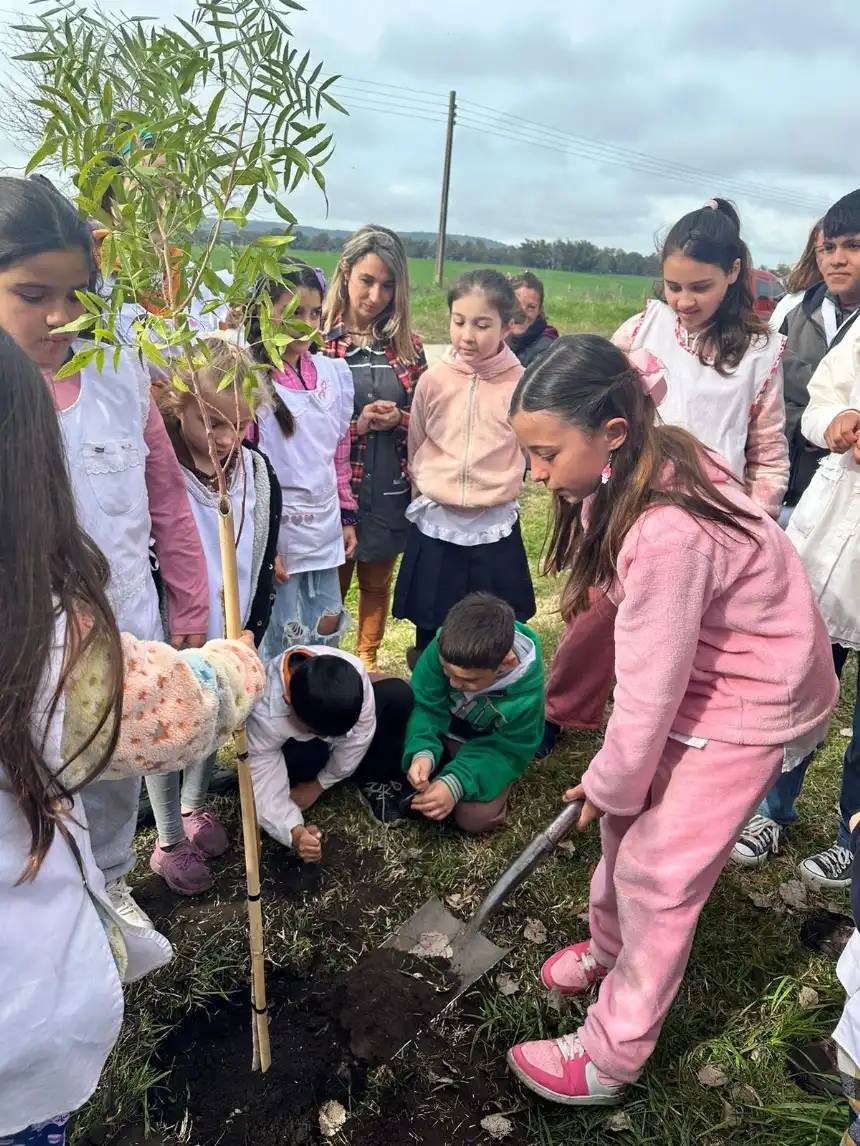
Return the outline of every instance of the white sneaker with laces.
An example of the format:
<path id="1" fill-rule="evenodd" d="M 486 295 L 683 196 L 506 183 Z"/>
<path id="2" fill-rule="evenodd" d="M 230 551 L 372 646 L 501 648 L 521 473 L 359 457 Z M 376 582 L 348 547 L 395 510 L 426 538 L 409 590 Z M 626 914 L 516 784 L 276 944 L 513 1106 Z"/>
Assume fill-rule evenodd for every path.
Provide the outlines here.
<path id="1" fill-rule="evenodd" d="M 837 890 L 836 889 L 850 888 L 853 862 L 852 852 L 844 847 L 836 845 L 803 861 L 799 866 L 799 873 L 804 883 L 815 889 Z"/>
<path id="2" fill-rule="evenodd" d="M 771 854 L 778 854 L 780 841 L 784 828 L 770 818 L 757 814 L 748 823 L 732 852 L 731 860 L 743 866 L 754 867 L 764 866 Z"/>
<path id="3" fill-rule="evenodd" d="M 152 921 L 135 901 L 125 878 L 123 877 L 106 884 L 106 891 L 112 906 L 124 921 L 133 926 L 147 928 L 153 928 Z"/>

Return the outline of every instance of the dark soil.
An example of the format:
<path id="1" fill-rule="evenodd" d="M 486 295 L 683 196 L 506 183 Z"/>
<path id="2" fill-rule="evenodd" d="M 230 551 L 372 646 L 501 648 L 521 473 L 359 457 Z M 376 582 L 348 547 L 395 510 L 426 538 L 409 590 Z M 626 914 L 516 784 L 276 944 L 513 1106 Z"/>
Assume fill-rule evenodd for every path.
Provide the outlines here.
<path id="1" fill-rule="evenodd" d="M 165 1092 L 153 1098 L 151 1107 L 160 1121 L 172 1126 L 190 1118 L 194 1142 L 232 1144 L 313 1142 L 318 1106 L 334 1097 L 347 1104 L 352 1093 L 363 1089 L 367 1069 L 387 1061 L 423 1030 L 444 1005 L 452 984 L 444 972 L 412 957 L 382 949 L 358 963 L 353 969 L 326 981 L 297 980 L 283 974 L 269 976 L 272 1066 L 265 1075 L 249 1072 L 249 1007 L 246 992 L 222 1005 L 214 1015 L 195 1014 L 175 1029 L 161 1049 L 157 1067 L 171 1071 Z"/>
<path id="2" fill-rule="evenodd" d="M 367 917 L 391 907 L 392 892 L 378 880 L 383 860 L 374 852 L 359 852 L 338 839 L 328 838 L 322 865 L 303 865 L 282 848 L 264 843 L 262 895 L 269 904 L 322 895 L 329 880 L 350 884 L 349 903 L 339 902 L 319 921 L 327 942 L 351 953 L 359 960 L 349 971 L 332 973 L 325 948 L 309 968 L 267 971 L 272 1066 L 265 1075 L 251 1071 L 251 1018 L 248 988 L 244 985 L 209 1013 L 197 1009 L 175 1026 L 160 1047 L 153 1067 L 166 1078 L 148 1094 L 149 1138 L 135 1125 L 113 1139 L 112 1146 L 173 1146 L 181 1140 L 191 1146 L 321 1146 L 318 1110 L 329 1099 L 340 1101 L 350 1115 L 337 1141 L 355 1146 L 468 1146 L 489 1140 L 478 1124 L 485 1114 L 517 1108 L 517 1096 L 508 1079 L 501 1054 L 488 1068 L 470 1062 L 468 1053 L 430 1031 L 430 1023 L 450 998 L 454 983 L 443 964 L 381 949 L 367 953 Z M 157 876 L 136 885 L 136 895 L 157 926 L 175 941 L 191 944 L 234 923 L 246 913 L 242 857 L 234 853 L 213 865 L 217 885 L 208 895 L 189 901 L 171 895 Z M 378 1093 L 368 1074 L 383 1063 L 390 1063 L 392 1076 Z M 525 1140 L 517 1133 L 506 1139 L 506 1146 L 520 1146 Z"/>

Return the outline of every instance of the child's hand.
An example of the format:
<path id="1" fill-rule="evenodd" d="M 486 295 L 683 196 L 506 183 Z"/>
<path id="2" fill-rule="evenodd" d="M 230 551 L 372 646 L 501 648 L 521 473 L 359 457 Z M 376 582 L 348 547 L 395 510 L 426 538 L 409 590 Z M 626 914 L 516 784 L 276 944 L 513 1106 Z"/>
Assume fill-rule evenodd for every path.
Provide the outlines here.
<path id="1" fill-rule="evenodd" d="M 860 433 L 860 412 L 853 410 L 844 412 L 833 419 L 825 432 L 825 442 L 831 451 L 841 454 L 845 453 L 854 446 Z"/>
<path id="2" fill-rule="evenodd" d="M 203 647 L 207 640 L 206 632 L 201 634 L 174 635 L 171 639 L 171 645 L 174 649 L 179 650 L 186 648 L 198 649 Z"/>
<path id="3" fill-rule="evenodd" d="M 584 787 L 580 784 L 564 793 L 562 797 L 562 803 L 571 803 L 577 800 L 583 800 L 583 807 L 576 826 L 578 831 L 583 831 L 596 820 L 603 817 L 604 811 L 598 808 L 586 797 Z"/>
<path id="4" fill-rule="evenodd" d="M 286 584 L 289 580 L 289 575 L 287 572 L 280 556 L 276 556 L 274 564 L 274 579 L 277 585 Z"/>
<path id="5" fill-rule="evenodd" d="M 312 806 L 319 798 L 322 794 L 324 790 L 321 784 L 316 779 L 311 781 L 300 783 L 291 788 L 291 795 L 292 799 L 299 809 L 303 811 Z"/>
<path id="6" fill-rule="evenodd" d="M 445 819 L 454 809 L 456 801 L 448 786 L 441 780 L 437 780 L 426 788 L 424 792 L 413 798 L 411 805 L 412 809 L 421 813 L 430 819 L 440 821 Z"/>
<path id="7" fill-rule="evenodd" d="M 342 526 L 345 555 L 345 560 L 352 560 L 355 555 L 357 548 L 357 535 L 355 527 L 351 525 Z"/>
<path id="8" fill-rule="evenodd" d="M 407 779 L 413 789 L 420 793 L 425 791 L 429 783 L 430 777 L 434 769 L 434 760 L 426 755 L 418 755 L 413 760 L 407 773 Z"/>
<path id="9" fill-rule="evenodd" d="M 321 859 L 321 830 L 315 826 L 307 826 L 299 825 L 291 831 L 292 846 L 302 860 L 311 863 L 318 863 Z"/>

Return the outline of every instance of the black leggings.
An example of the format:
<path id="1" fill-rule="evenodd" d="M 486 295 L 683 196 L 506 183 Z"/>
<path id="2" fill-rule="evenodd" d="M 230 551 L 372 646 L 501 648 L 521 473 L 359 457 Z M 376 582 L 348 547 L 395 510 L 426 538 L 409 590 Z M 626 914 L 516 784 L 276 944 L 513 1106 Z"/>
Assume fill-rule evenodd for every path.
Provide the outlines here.
<path id="1" fill-rule="evenodd" d="M 384 783 L 403 779 L 402 762 L 407 724 L 414 705 L 412 690 L 407 682 L 399 678 L 392 677 L 375 681 L 372 685 L 376 709 L 376 731 L 366 753 L 352 777 L 359 784 Z M 282 749 L 291 785 L 313 780 L 327 763 L 331 748 L 326 741 L 316 738 L 308 741 L 288 740 Z"/>
<path id="2" fill-rule="evenodd" d="M 416 630 L 415 647 L 419 652 L 423 652 L 429 645 L 436 636 L 437 630 L 430 628 L 420 628 L 416 626 Z"/>

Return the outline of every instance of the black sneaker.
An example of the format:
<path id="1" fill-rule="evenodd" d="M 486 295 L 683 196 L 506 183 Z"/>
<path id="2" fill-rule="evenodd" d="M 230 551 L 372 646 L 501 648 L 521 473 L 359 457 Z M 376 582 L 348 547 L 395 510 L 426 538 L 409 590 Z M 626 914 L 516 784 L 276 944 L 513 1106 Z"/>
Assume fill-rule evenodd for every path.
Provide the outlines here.
<path id="1" fill-rule="evenodd" d="M 759 867 L 766 863 L 770 856 L 778 853 L 780 840 L 784 830 L 778 823 L 757 813 L 748 823 L 733 850 L 731 858 L 734 862 L 747 867 Z"/>
<path id="2" fill-rule="evenodd" d="M 543 738 L 535 753 L 534 758 L 538 760 L 544 759 L 550 755 L 554 749 L 562 727 L 559 724 L 546 720 Z"/>
<path id="3" fill-rule="evenodd" d="M 835 845 L 828 849 L 803 861 L 798 868 L 802 881 L 814 889 L 824 889 L 831 890 L 850 888 L 853 860 L 852 853 L 845 847 Z"/>
<path id="4" fill-rule="evenodd" d="M 359 795 L 363 803 L 367 806 L 378 821 L 387 824 L 404 819 L 404 812 L 402 806 L 403 800 L 409 789 L 408 785 L 395 781 L 384 783 L 369 783 L 358 786 Z"/>

